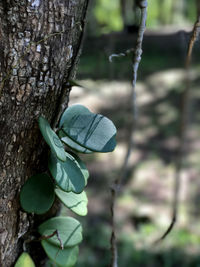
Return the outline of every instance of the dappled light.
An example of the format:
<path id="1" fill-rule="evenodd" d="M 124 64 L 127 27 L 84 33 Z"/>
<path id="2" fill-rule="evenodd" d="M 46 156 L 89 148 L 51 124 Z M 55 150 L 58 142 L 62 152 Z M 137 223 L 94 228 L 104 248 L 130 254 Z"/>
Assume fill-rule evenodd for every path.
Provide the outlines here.
<path id="1" fill-rule="evenodd" d="M 198 178 L 200 174 L 199 161 L 199 149 L 200 145 L 199 138 L 200 130 L 198 123 L 200 117 L 198 110 L 199 95 L 198 91 L 199 75 L 199 64 L 197 60 L 198 54 L 194 55 L 195 63 L 191 71 L 192 88 L 190 122 L 187 137 L 187 150 L 184 155 L 184 168 L 181 172 L 180 210 L 178 220 L 174 229 L 166 239 L 158 245 L 153 245 L 155 240 L 165 231 L 171 220 L 175 166 L 177 151 L 179 144 L 178 131 L 180 115 L 180 97 L 185 85 L 184 59 L 181 50 L 176 52 L 172 49 L 173 43 L 163 54 L 161 38 L 158 32 L 151 45 L 147 47 L 152 34 L 147 30 L 144 45 L 144 51 L 143 58 L 139 72 L 139 80 L 136 87 L 137 101 L 137 128 L 134 134 L 134 147 L 128 164 L 127 177 L 119 194 L 116 207 L 117 234 L 119 243 L 119 266 L 198 266 L 200 252 L 199 247 L 200 238 L 199 233 L 198 211 L 199 185 Z M 109 189 L 120 170 L 127 148 L 127 139 L 130 133 L 130 122 L 132 117 L 130 93 L 131 81 L 129 59 L 125 58 L 113 59 L 112 63 L 108 63 L 108 58 L 102 53 L 104 64 L 98 72 L 90 70 L 86 74 L 84 70 L 87 56 L 87 40 L 79 71 L 79 82 L 84 88 L 74 87 L 71 94 L 70 104 L 79 103 L 86 105 L 90 110 L 107 116 L 112 119 L 118 129 L 117 140 L 117 146 L 114 152 L 110 154 L 87 156 L 87 165 L 91 173 L 88 190 L 89 196 L 89 204 L 87 226 L 96 229 L 93 234 L 89 229 L 86 235 L 87 242 L 82 247 L 82 255 L 78 266 L 84 266 L 89 263 L 99 266 L 108 266 L 110 258 L 109 253 L 109 233 L 111 229 L 109 219 L 110 194 Z M 160 47 L 158 51 L 152 53 L 154 46 Z M 108 45 L 106 37 L 103 42 Z M 94 243 L 94 239 L 99 241 Z M 104 260 L 101 255 L 105 255 Z"/>
<path id="2" fill-rule="evenodd" d="M 49 0 L 7 1 L 0 1 L 0 208 L 0 267 L 126 267 L 200 267 L 200 262 L 200 110 L 200 0 L 92 0 Z"/>

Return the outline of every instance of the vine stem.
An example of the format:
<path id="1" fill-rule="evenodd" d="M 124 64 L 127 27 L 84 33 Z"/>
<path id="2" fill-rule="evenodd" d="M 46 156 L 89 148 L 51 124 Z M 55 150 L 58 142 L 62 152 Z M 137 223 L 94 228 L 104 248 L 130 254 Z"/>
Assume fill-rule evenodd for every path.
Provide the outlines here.
<path id="1" fill-rule="evenodd" d="M 181 119 L 180 117 L 179 136 L 179 145 L 177 153 L 177 157 L 175 169 L 174 190 L 174 195 L 171 221 L 167 229 L 164 233 L 159 239 L 155 241 L 155 243 L 159 243 L 161 241 L 166 238 L 166 237 L 172 230 L 177 220 L 178 212 L 179 196 L 181 181 L 181 170 L 183 167 L 183 159 L 184 153 L 186 150 L 186 138 L 188 122 L 188 118 L 190 99 L 191 84 L 190 77 L 190 70 L 193 47 L 199 35 L 200 31 L 200 10 L 198 10 L 197 20 L 194 25 L 193 28 L 191 36 L 189 41 L 185 63 L 185 86 L 184 90 L 182 94 L 181 103 L 180 113 Z"/>
<path id="2" fill-rule="evenodd" d="M 125 179 L 127 172 L 128 163 L 134 143 L 132 137 L 135 129 L 137 116 L 136 101 L 136 93 L 135 91 L 137 79 L 137 75 L 139 64 L 141 60 L 142 52 L 142 46 L 143 38 L 146 26 L 147 13 L 147 9 L 148 1 L 146 0 L 139 0 L 139 6 L 141 10 L 141 19 L 137 38 L 136 42 L 136 46 L 134 51 L 133 64 L 133 73 L 132 88 L 131 93 L 132 105 L 131 109 L 133 114 L 130 132 L 130 137 L 128 143 L 127 151 L 124 160 L 121 170 L 120 175 L 116 179 L 111 189 L 111 222 L 112 230 L 110 244 L 111 242 L 111 267 L 118 267 L 118 255 L 116 235 L 115 218 L 115 206 L 117 195 L 120 189 L 123 180 Z"/>

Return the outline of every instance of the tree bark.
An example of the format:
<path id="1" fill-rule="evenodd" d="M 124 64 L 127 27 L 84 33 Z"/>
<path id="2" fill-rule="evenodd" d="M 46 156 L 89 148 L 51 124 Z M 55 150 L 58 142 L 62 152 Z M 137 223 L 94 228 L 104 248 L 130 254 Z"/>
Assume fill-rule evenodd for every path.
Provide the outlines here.
<path id="1" fill-rule="evenodd" d="M 38 116 L 43 115 L 52 123 L 55 118 L 59 108 L 61 99 L 65 96 L 67 102 L 69 95 L 63 85 L 66 81 L 74 76 L 77 60 L 79 56 L 81 39 L 82 40 L 85 17 L 89 0 L 0 0 L 0 7 L 0 267 L 11 267 L 22 250 L 22 237 L 31 229 L 33 218 L 22 211 L 19 204 L 19 192 L 26 179 L 32 175 L 45 170 L 47 165 L 45 153 L 46 146 L 39 131 L 37 122 Z"/>

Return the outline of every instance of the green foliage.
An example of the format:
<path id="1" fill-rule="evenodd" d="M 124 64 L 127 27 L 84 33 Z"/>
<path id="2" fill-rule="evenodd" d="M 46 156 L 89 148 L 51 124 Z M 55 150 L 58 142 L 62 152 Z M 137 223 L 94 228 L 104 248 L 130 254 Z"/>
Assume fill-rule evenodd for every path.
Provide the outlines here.
<path id="1" fill-rule="evenodd" d="M 116 139 L 115 141 L 116 132 L 116 128 L 112 122 L 107 118 L 102 115 L 92 113 L 87 109 L 80 105 L 75 105 L 68 108 L 61 119 L 61 123 L 60 125 L 62 129 L 70 139 L 89 150 L 96 152 L 109 152 L 113 151 L 116 145 Z"/>
<path id="2" fill-rule="evenodd" d="M 76 194 L 72 192 L 65 192 L 62 190 L 58 188 L 54 190 L 57 196 L 62 202 L 64 205 L 77 214 L 81 216 L 85 216 L 87 213 L 87 205 L 88 201 L 86 193 L 84 191 L 80 194 Z"/>
<path id="3" fill-rule="evenodd" d="M 111 31 L 118 31 L 122 30 L 123 26 L 123 24 L 120 12 L 120 1 L 118 0 L 109 0 L 111 1 L 103 0 L 98 0 L 95 7 L 94 12 L 97 22 L 98 22 L 102 29 L 102 33 L 107 33 Z"/>
<path id="4" fill-rule="evenodd" d="M 197 1 L 195 0 L 191 0 L 187 2 L 190 2 L 186 4 L 189 6 L 187 7 L 188 17 L 191 22 L 193 22 L 195 17 L 196 17 L 196 11 L 197 13 L 196 9 L 196 5 Z"/>
<path id="5" fill-rule="evenodd" d="M 85 88 L 84 86 L 80 84 L 73 80 L 68 80 L 68 84 L 69 83 L 71 87 L 74 86 L 78 87 Z"/>
<path id="6" fill-rule="evenodd" d="M 76 154 L 72 153 L 71 154 L 76 160 L 77 161 L 83 175 L 85 180 L 85 185 L 87 185 L 87 182 L 89 177 L 89 173 L 84 163 L 83 162 Z"/>
<path id="7" fill-rule="evenodd" d="M 49 160 L 49 169 L 58 186 L 61 188 L 65 191 L 69 192 L 71 191 L 77 193 L 81 193 L 83 190 L 85 186 L 85 180 L 83 174 L 79 165 L 77 161 L 68 153 L 65 154 L 67 158 L 66 162 L 62 162 L 51 153 Z"/>
<path id="8" fill-rule="evenodd" d="M 69 247 L 74 246 L 78 244 L 82 241 L 82 228 L 80 222 L 79 222 L 75 219 L 71 217 L 66 217 L 60 216 L 58 217 L 54 217 L 46 221 L 40 225 L 38 229 L 39 233 L 43 236 L 47 236 L 51 235 L 56 231 L 58 232 L 59 236 L 59 237 L 55 234 L 51 237 L 47 239 L 47 241 L 59 247 L 61 246 L 61 242 L 64 247 Z"/>
<path id="9" fill-rule="evenodd" d="M 23 209 L 27 212 L 33 212 L 37 214 L 42 214 L 48 211 L 51 207 L 54 201 L 55 196 L 54 191 L 54 186 L 51 178 L 46 174 L 39 174 L 31 177 L 27 180 L 21 190 L 20 195 L 20 202 Z"/>
<path id="10" fill-rule="evenodd" d="M 90 114 L 90 113 L 89 109 L 82 105 L 76 104 L 77 105 L 73 105 L 67 108 L 62 115 L 60 120 L 59 125 L 60 128 L 63 127 L 64 123 L 65 123 L 74 119 L 74 115 L 75 116 L 82 114 Z"/>
<path id="11" fill-rule="evenodd" d="M 70 267 L 74 266 L 77 260 L 79 250 L 77 246 L 65 248 L 62 250 L 50 243 L 45 240 L 42 240 L 41 244 L 49 258 L 59 267 Z"/>
<path id="12" fill-rule="evenodd" d="M 35 265 L 32 259 L 28 253 L 24 252 L 23 252 L 18 259 L 14 266 L 15 267 L 35 267 Z"/>
<path id="13" fill-rule="evenodd" d="M 59 160 L 60 159 L 62 161 L 66 161 L 66 154 L 63 145 L 61 141 L 54 131 L 51 128 L 47 120 L 41 116 L 39 119 L 39 127 L 42 134 L 45 140 L 50 147 L 53 153 L 55 153 Z"/>
<path id="14" fill-rule="evenodd" d="M 194 22 L 196 15 L 196 0 L 192 0 L 188 1 L 184 0 L 177 1 L 173 0 L 155 0 L 149 1 L 148 8 L 148 15 L 147 24 L 148 28 L 152 28 L 159 27 L 162 25 L 167 25 L 172 24 L 176 26 L 180 23 L 188 24 L 188 22 Z M 103 0 L 96 0 L 98 1 L 93 1 L 92 5 L 93 11 L 91 15 L 90 13 L 89 27 L 91 30 L 91 34 L 95 35 L 109 33 L 115 31 L 122 31 L 124 26 L 123 24 L 124 22 L 122 18 L 122 9 L 120 5 L 121 0 L 109 0 L 111 1 Z M 134 14 L 133 5 L 134 1 L 130 0 L 126 0 L 124 3 L 125 23 L 129 25 L 137 23 L 137 14 Z"/>
<path id="15" fill-rule="evenodd" d="M 51 150 L 48 165 L 50 172 L 57 185 L 54 185 L 52 179 L 46 174 L 40 174 L 30 177 L 23 186 L 20 195 L 20 200 L 22 208 L 26 211 L 38 214 L 42 214 L 49 210 L 53 203 L 54 199 L 55 193 L 64 205 L 76 214 L 83 216 L 87 215 L 87 205 L 88 201 L 86 193 L 82 192 L 87 184 L 89 173 L 85 165 L 79 157 L 74 153 L 65 151 L 63 143 L 77 151 L 84 153 L 92 153 L 96 151 L 103 152 L 109 152 L 115 149 L 116 143 L 115 137 L 116 135 L 116 129 L 113 123 L 108 119 L 101 115 L 91 113 L 86 107 L 79 105 L 74 105 L 67 109 L 62 116 L 59 125 L 59 137 L 51 128 L 47 120 L 41 116 L 39 119 L 39 127 L 44 138 Z M 78 255 L 78 249 L 77 245 L 82 241 L 82 227 L 79 221 L 71 217 L 66 217 L 59 216 L 50 219 L 44 222 L 39 226 L 38 230 L 41 235 L 41 243 L 46 253 L 53 263 L 49 262 L 49 266 L 71 267 L 76 263 Z M 17 265 L 17 267 L 29 267 L 29 265 Z"/>
<path id="16" fill-rule="evenodd" d="M 88 154 L 92 153 L 94 152 L 78 144 L 72 140 L 68 137 L 67 137 L 65 133 L 61 130 L 59 133 L 59 136 L 62 137 L 61 140 L 72 149 L 76 151 L 81 153 Z"/>
<path id="17" fill-rule="evenodd" d="M 158 1 L 152 1 L 151 5 L 148 8 L 148 16 L 147 25 L 148 27 L 153 26 L 157 26 L 159 22 L 159 5 Z"/>

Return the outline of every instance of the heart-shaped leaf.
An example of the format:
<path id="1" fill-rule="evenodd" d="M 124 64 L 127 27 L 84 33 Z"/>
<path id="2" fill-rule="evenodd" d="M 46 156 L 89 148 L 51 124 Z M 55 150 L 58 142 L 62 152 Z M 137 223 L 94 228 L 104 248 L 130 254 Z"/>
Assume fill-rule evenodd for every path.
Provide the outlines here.
<path id="1" fill-rule="evenodd" d="M 78 246 L 73 247 L 65 248 L 62 250 L 56 246 L 44 240 L 41 241 L 42 246 L 44 249 L 49 258 L 58 266 L 61 267 L 70 267 L 74 266 L 77 260 L 78 255 L 79 251 Z"/>
<path id="2" fill-rule="evenodd" d="M 87 213 L 87 205 L 88 201 L 86 193 L 83 191 L 82 193 L 78 194 L 76 194 L 72 192 L 67 193 L 62 190 L 57 188 L 56 190 L 55 188 L 55 192 L 58 197 L 63 203 L 64 205 L 77 214 L 81 216 L 85 216 Z"/>
<path id="3" fill-rule="evenodd" d="M 39 127 L 42 134 L 46 142 L 50 147 L 53 153 L 55 153 L 59 160 L 60 159 L 62 161 L 66 161 L 66 156 L 65 151 L 63 145 L 61 141 L 54 131 L 51 128 L 47 120 L 41 116 L 39 118 Z"/>
<path id="4" fill-rule="evenodd" d="M 65 122 L 65 121 L 72 120 L 74 116 L 75 113 L 79 115 L 84 114 L 90 114 L 90 113 L 89 109 L 84 106 L 79 104 L 74 104 L 76 105 L 73 105 L 67 108 L 62 115 L 60 120 L 59 127 L 62 127 Z"/>
<path id="5" fill-rule="evenodd" d="M 71 191 L 77 193 L 81 193 L 83 190 L 85 186 L 85 179 L 81 170 L 78 163 L 75 158 L 74 158 L 68 153 L 66 153 L 66 158 L 68 159 L 64 162 L 63 162 L 58 159 L 51 153 L 50 157 L 49 158 L 49 169 L 51 173 L 59 187 L 63 189 L 65 191 L 69 192 Z"/>
<path id="6" fill-rule="evenodd" d="M 92 113 L 84 107 L 80 105 L 75 105 L 65 111 L 63 119 L 61 125 L 62 129 L 71 140 L 88 149 L 93 151 L 100 152 L 109 152 L 113 151 L 116 145 L 116 138 L 115 140 L 116 132 L 116 128 L 112 122 L 112 121 L 102 115 L 98 114 L 94 114 Z"/>
<path id="7" fill-rule="evenodd" d="M 78 156 L 79 155 L 73 154 L 75 153 L 70 153 L 75 159 L 79 165 L 80 168 L 85 180 L 85 185 L 87 185 L 87 183 L 89 176 L 89 172 L 84 163 Z"/>
<path id="8" fill-rule="evenodd" d="M 69 247 L 74 246 L 78 244 L 82 241 L 82 227 L 80 223 L 80 222 L 73 218 L 69 217 L 64 217 L 60 216 L 58 217 L 54 217 L 46 221 L 40 225 L 38 229 L 39 233 L 43 236 L 48 236 L 52 235 L 56 230 L 59 236 L 59 238 L 56 234 L 46 240 L 51 243 L 59 247 L 61 247 L 61 245 L 65 247 Z"/>
<path id="9" fill-rule="evenodd" d="M 14 266 L 15 267 L 35 267 L 35 265 L 32 259 L 28 253 L 24 252 L 23 252 L 18 259 Z"/>
<path id="10" fill-rule="evenodd" d="M 20 195 L 20 202 L 23 209 L 27 212 L 32 212 L 38 214 L 42 214 L 48 211 L 51 207 L 54 201 L 55 196 L 54 191 L 54 186 L 52 181 L 50 177 L 46 174 L 38 174 L 29 178 L 25 183 L 21 190 Z"/>
<path id="11" fill-rule="evenodd" d="M 61 141 L 67 145 L 72 149 L 78 152 L 86 154 L 90 154 L 94 152 L 95 151 L 92 151 L 82 146 L 81 146 L 75 142 L 67 136 L 66 135 L 63 131 L 61 131 L 59 133 L 60 138 L 61 136 Z M 62 132 L 62 134 L 60 133 Z"/>

